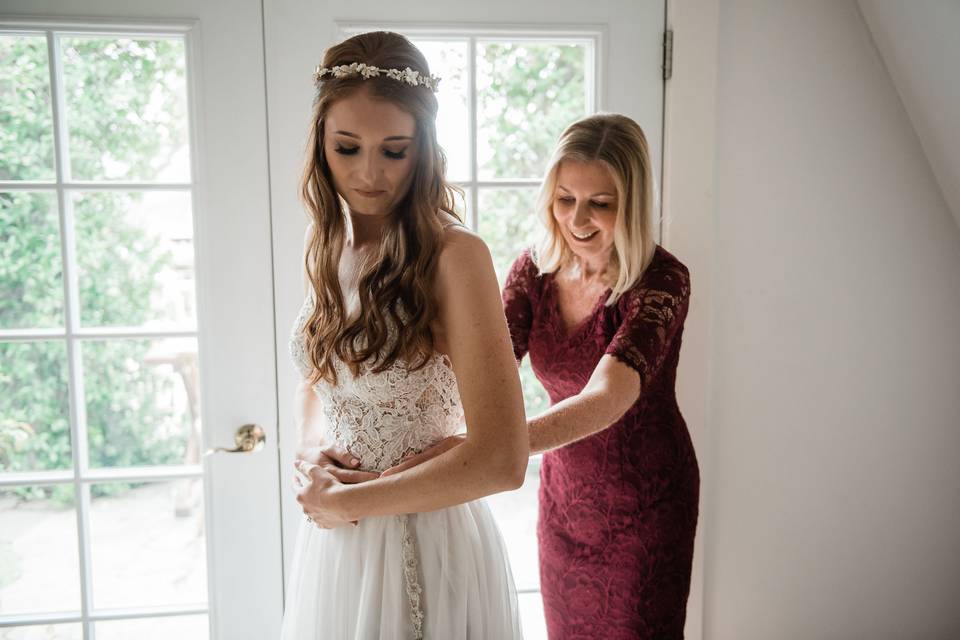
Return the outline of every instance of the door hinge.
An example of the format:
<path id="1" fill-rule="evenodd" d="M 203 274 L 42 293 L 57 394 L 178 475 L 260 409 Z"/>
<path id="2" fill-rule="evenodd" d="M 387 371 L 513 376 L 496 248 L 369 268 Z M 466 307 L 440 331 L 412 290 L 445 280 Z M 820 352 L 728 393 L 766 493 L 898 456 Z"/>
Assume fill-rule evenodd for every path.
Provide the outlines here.
<path id="1" fill-rule="evenodd" d="M 671 78 L 673 65 L 673 43 L 674 35 L 673 30 L 667 30 L 664 32 L 663 47 L 663 79 L 668 80 Z"/>

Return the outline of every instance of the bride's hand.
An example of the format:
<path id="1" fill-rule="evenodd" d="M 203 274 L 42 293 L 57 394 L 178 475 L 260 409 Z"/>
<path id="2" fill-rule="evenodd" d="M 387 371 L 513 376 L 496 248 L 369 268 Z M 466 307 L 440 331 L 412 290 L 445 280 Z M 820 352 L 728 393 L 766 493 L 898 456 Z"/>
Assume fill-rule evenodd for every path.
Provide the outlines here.
<path id="1" fill-rule="evenodd" d="M 380 476 L 378 474 L 355 469 L 360 461 L 349 452 L 336 444 L 326 446 L 320 445 L 304 446 L 298 449 L 296 453 L 297 460 L 322 467 L 342 483 L 353 484 L 375 479 Z"/>
<path id="2" fill-rule="evenodd" d="M 464 442 L 467 437 L 463 434 L 458 434 L 445 438 L 435 445 L 427 449 L 420 453 L 405 458 L 401 463 L 389 468 L 382 473 L 380 477 L 384 477 L 395 474 L 418 465 L 443 453 Z"/>
<path id="3" fill-rule="evenodd" d="M 306 516 L 318 527 L 328 529 L 349 524 L 356 526 L 358 522 L 347 520 L 341 516 L 338 506 L 338 492 L 342 490 L 343 484 L 327 469 L 316 464 L 299 460 L 294 462 L 297 471 L 294 478 L 294 489 L 297 501 L 301 506 Z"/>

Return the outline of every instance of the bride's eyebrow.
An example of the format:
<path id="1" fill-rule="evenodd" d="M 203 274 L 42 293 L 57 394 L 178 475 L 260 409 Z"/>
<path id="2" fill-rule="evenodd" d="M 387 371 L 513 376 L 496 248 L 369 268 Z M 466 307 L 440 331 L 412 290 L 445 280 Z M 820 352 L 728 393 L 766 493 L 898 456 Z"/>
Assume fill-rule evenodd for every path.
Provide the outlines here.
<path id="1" fill-rule="evenodd" d="M 397 141 L 408 141 L 413 140 L 413 136 L 398 135 L 390 136 L 383 139 L 384 142 Z M 340 135 L 360 140 L 362 138 L 355 133 L 343 130 L 337 130 L 333 133 Z"/>

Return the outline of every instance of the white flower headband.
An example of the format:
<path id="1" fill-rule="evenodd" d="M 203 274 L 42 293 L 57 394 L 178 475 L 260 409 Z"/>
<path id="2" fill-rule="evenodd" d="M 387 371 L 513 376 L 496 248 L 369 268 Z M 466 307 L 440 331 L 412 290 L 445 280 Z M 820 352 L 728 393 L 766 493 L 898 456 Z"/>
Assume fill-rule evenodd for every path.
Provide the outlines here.
<path id="1" fill-rule="evenodd" d="M 432 75 L 425 75 L 408 67 L 402 70 L 393 68 L 385 69 L 363 63 L 354 63 L 329 67 L 322 67 L 318 65 L 315 70 L 314 77 L 315 83 L 318 83 L 326 77 L 340 78 L 358 75 L 365 79 L 383 76 L 407 83 L 412 86 L 423 86 L 429 88 L 432 92 L 437 92 L 437 88 L 440 78 Z"/>

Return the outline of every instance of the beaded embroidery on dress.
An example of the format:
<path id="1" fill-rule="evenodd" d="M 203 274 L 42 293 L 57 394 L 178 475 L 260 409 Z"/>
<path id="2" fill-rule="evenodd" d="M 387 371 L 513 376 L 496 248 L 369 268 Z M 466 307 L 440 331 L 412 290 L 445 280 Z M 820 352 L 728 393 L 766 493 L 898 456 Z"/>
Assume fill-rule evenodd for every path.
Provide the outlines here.
<path id="1" fill-rule="evenodd" d="M 480 500 L 427 513 L 361 519 L 359 526 L 323 530 L 302 521 L 294 553 L 281 637 L 286 640 L 316 638 L 399 640 L 413 638 L 521 638 L 517 598 L 503 541 L 487 505 Z M 326 436 L 358 457 L 362 470 L 382 472 L 412 453 L 419 452 L 462 429 L 464 417 L 455 375 L 448 357 L 435 352 L 421 369 L 410 371 L 401 360 L 379 373 L 362 363 L 355 377 L 343 361 L 334 363 L 338 383 L 319 382 L 312 387 L 320 400 Z M 305 378 L 312 370 L 301 331 L 313 310 L 313 297 L 308 295 L 295 322 L 289 345 L 292 360 Z"/>

